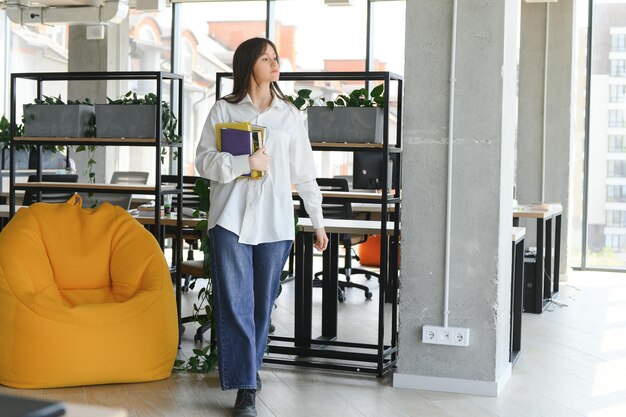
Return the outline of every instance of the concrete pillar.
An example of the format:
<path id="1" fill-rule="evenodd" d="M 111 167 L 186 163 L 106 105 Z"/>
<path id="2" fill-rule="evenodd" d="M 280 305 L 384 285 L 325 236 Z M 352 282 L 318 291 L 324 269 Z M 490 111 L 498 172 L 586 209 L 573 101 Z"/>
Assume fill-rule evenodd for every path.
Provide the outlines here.
<path id="1" fill-rule="evenodd" d="M 570 163 L 575 119 L 572 113 L 574 98 L 573 90 L 575 25 L 573 1 L 560 1 L 556 3 L 521 3 L 521 44 L 519 74 L 519 114 L 516 174 L 517 201 L 521 204 L 542 201 L 542 171 L 544 172 L 543 193 L 545 202 L 559 202 L 563 205 L 560 273 L 566 273 L 568 266 L 568 233 L 570 194 L 569 188 L 571 172 Z M 527 246 L 535 246 L 535 221 L 526 220 L 519 223 L 527 229 Z M 547 82 L 545 92 L 545 149 L 543 145 L 544 95 L 544 76 Z M 547 74 L 545 70 L 546 54 L 546 24 L 548 25 L 547 62 Z M 545 168 L 542 163 L 542 148 L 545 150 Z"/>
<path id="2" fill-rule="evenodd" d="M 469 347 L 454 347 L 422 343 L 421 331 L 424 325 L 443 325 L 444 277 L 449 85 L 453 1 L 421 0 L 406 3 L 406 49 L 403 184 L 402 261 L 400 289 L 398 372 L 394 375 L 394 386 L 398 387 L 490 395 L 497 395 L 510 375 L 509 346 L 513 172 L 513 156 L 517 109 L 516 81 L 519 44 L 519 0 L 485 0 L 459 1 L 458 14 L 453 152 L 449 326 L 470 328 Z"/>
<path id="3" fill-rule="evenodd" d="M 113 24 L 105 26 L 105 38 L 100 40 L 90 40 L 86 38 L 86 25 L 69 25 L 68 66 L 68 72 L 97 71 L 101 72 L 114 71 L 128 71 L 128 18 L 119 24 Z M 83 100 L 88 96 L 93 103 L 106 103 L 106 97 L 118 97 L 127 87 L 127 82 L 113 81 L 75 81 L 68 84 L 68 99 Z M 111 174 L 113 162 L 116 158 L 116 148 L 100 148 L 96 150 L 95 158 L 98 162 L 94 167 L 97 183 L 107 182 Z M 73 152 L 71 156 L 75 159 L 81 183 L 87 179 L 83 174 L 83 170 L 87 162 L 87 152 Z"/>

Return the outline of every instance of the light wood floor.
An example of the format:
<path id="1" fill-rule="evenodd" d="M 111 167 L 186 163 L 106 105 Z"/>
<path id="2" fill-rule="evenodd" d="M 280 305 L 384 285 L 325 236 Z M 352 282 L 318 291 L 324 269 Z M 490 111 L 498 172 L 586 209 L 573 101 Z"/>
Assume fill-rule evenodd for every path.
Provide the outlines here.
<path id="1" fill-rule="evenodd" d="M 261 373 L 264 384 L 257 400 L 258 416 L 311 417 L 393 416 L 450 417 L 626 417 L 626 274 L 571 272 L 568 285 L 562 287 L 559 301 L 569 306 L 554 307 L 540 315 L 524 314 L 523 325 L 522 353 L 511 378 L 501 395 L 495 398 L 392 388 L 391 377 L 380 379 L 373 377 L 266 365 Z M 235 397 L 234 391 L 220 391 L 216 372 L 208 375 L 174 374 L 168 380 L 148 383 L 41 390 L 13 390 L 0 386 L 0 392 L 64 400 L 69 402 L 95 404 L 129 409 L 131 416 L 168 416 L 199 417 L 228 416 Z M 374 303 L 366 302 L 359 291 L 350 290 L 347 302 L 340 307 L 340 327 L 346 332 L 364 325 L 375 328 Z M 286 284 L 274 317 L 280 333 L 288 330 L 292 305 L 288 301 L 292 284 Z M 185 331 L 183 352 L 189 352 L 192 347 L 192 328 Z"/>

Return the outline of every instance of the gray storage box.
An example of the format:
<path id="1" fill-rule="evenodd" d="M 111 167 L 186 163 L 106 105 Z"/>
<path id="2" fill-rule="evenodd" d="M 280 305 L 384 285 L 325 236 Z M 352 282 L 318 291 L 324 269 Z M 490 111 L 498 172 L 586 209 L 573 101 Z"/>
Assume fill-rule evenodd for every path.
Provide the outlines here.
<path id="1" fill-rule="evenodd" d="M 331 110 L 326 107 L 320 107 L 315 106 L 307 108 L 309 139 L 314 142 L 353 143 L 383 143 L 383 109 L 374 107 L 341 107 Z"/>
<path id="2" fill-rule="evenodd" d="M 96 112 L 93 105 L 77 105 L 75 104 L 57 105 L 33 104 L 31 105 L 24 105 L 23 109 L 25 118 L 24 127 L 24 136 L 31 137 L 86 137 L 89 122 Z"/>
<path id="3" fill-rule="evenodd" d="M 96 136 L 102 138 L 156 138 L 156 105 L 112 104 L 96 104 Z"/>

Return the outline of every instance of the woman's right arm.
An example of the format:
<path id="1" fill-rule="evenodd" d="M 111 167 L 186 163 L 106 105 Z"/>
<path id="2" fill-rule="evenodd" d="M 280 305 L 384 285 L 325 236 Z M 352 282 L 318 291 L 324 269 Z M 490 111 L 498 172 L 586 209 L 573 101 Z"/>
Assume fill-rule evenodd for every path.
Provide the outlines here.
<path id="1" fill-rule="evenodd" d="M 196 168 L 201 176 L 220 183 L 228 183 L 240 176 L 250 172 L 249 155 L 242 155 L 234 156 L 226 152 L 218 152 L 216 143 L 215 124 L 226 121 L 222 114 L 222 109 L 218 102 L 211 110 L 203 128 L 201 136 L 197 146 L 195 164 Z"/>

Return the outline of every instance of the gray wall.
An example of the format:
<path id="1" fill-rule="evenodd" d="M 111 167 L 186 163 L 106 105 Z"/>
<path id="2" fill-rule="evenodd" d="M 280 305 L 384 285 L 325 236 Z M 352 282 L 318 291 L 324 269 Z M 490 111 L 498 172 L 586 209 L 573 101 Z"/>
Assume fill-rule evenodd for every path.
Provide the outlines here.
<path id="1" fill-rule="evenodd" d="M 474 381 L 495 382 L 508 370 L 509 300 L 510 289 L 512 172 L 517 98 L 515 92 L 519 26 L 519 1 L 479 0 L 458 3 L 457 59 L 453 178 L 450 287 L 450 327 L 470 327 L 470 346 L 465 348 L 421 344 L 421 331 L 424 324 L 442 325 L 445 240 L 445 221 L 449 83 L 452 1 L 420 0 L 407 2 L 407 18 L 406 59 L 405 84 L 402 262 L 398 376 L 435 377 Z"/>

